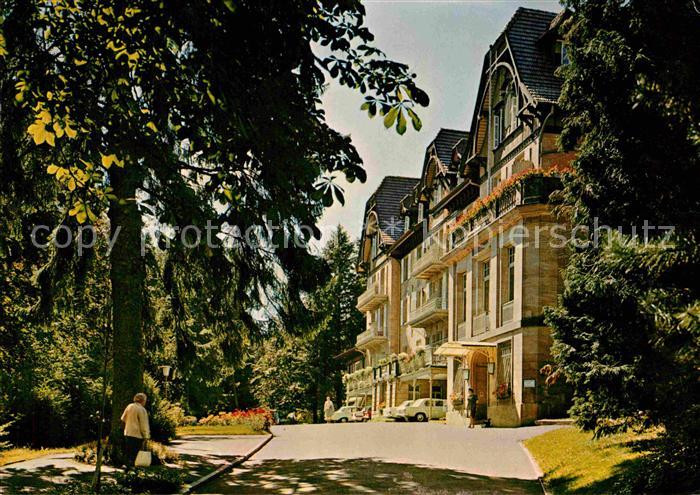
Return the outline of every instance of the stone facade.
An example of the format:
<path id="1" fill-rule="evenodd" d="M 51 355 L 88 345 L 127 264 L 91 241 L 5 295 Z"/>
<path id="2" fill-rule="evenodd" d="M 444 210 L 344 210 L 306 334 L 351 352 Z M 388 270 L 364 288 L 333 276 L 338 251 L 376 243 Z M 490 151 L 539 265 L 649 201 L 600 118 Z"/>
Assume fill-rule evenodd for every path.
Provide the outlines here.
<path id="1" fill-rule="evenodd" d="M 561 187 L 560 177 L 575 156 L 556 150 L 560 117 L 556 103 L 558 81 L 554 75 L 561 46 L 551 25 L 555 14 L 520 8 L 485 56 L 470 132 L 442 129 L 426 149 L 419 179 L 404 178 L 400 188 L 395 177 L 380 186 L 367 204 L 361 247 L 361 267 L 368 275 L 367 292 L 358 299 L 358 308 L 367 314 L 367 330 L 358 337 L 357 344 L 372 372 L 371 406 L 375 414 L 415 397 L 448 398 L 448 423 L 465 424 L 465 392 L 471 387 L 478 396 L 477 417 L 497 426 L 520 426 L 565 410 L 566 398 L 547 388 L 540 370 L 550 359 L 551 335 L 543 320 L 543 307 L 553 305 L 562 289 L 561 271 L 566 263 L 567 224 L 554 216 L 549 200 L 551 193 Z"/>

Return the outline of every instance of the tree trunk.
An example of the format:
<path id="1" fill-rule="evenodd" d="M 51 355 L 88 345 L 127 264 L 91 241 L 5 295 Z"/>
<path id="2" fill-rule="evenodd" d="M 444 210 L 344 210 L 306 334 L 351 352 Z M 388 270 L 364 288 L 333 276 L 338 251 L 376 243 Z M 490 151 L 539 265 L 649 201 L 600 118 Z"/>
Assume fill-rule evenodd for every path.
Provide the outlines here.
<path id="1" fill-rule="evenodd" d="M 118 200 L 111 201 L 109 212 L 113 245 L 110 255 L 111 268 L 110 273 L 112 296 L 113 360 L 112 415 L 110 445 L 114 460 L 122 457 L 118 454 L 123 451 L 123 426 L 120 419 L 121 413 L 128 404 L 132 402 L 135 394 L 143 391 L 143 381 L 144 359 L 142 347 L 142 315 L 145 269 L 141 251 L 142 219 L 135 200 L 136 189 L 140 184 L 138 169 L 128 165 L 123 170 L 113 167 L 110 173 L 110 183 Z"/>

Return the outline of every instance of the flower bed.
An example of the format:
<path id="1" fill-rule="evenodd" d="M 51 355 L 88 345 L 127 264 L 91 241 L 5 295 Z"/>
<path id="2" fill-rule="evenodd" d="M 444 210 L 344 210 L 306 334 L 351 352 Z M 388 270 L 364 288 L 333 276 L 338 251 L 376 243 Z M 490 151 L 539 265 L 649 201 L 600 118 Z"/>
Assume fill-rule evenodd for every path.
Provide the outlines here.
<path id="1" fill-rule="evenodd" d="M 231 412 L 221 412 L 216 415 L 210 415 L 199 420 L 199 425 L 208 426 L 222 426 L 245 425 L 256 431 L 264 431 L 269 429 L 274 423 L 273 417 L 271 411 L 265 408 L 256 408 L 245 410 L 235 410 Z"/>

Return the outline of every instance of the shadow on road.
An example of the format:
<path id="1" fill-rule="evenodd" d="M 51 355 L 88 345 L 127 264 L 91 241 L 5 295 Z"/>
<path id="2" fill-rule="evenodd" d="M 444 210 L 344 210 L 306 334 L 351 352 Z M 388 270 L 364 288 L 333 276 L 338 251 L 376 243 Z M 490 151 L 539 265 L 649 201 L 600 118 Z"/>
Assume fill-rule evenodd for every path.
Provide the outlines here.
<path id="1" fill-rule="evenodd" d="M 78 472 L 75 470 L 68 470 L 54 466 L 37 467 L 31 470 L 18 468 L 4 468 L 0 481 L 0 493 L 6 494 L 23 493 L 39 493 L 53 488 L 57 485 L 61 485 L 76 480 L 88 481 L 92 479 L 92 472 Z"/>
<path id="2" fill-rule="evenodd" d="M 312 460 L 269 460 L 246 463 L 243 467 L 201 488 L 198 493 L 261 494 L 344 493 L 461 494 L 521 494 L 542 495 L 542 490 L 538 481 L 501 478 L 475 475 L 451 470 L 418 466 L 407 464 L 389 463 L 371 459 L 316 459 Z"/>

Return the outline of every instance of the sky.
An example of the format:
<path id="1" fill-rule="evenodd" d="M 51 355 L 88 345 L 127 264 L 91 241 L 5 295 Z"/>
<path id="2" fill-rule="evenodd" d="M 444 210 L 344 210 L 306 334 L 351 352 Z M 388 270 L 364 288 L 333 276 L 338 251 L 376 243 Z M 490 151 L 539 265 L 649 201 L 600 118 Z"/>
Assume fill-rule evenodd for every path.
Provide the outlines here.
<path id="1" fill-rule="evenodd" d="M 365 203 L 386 175 L 419 177 L 426 148 L 441 128 L 467 130 L 470 125 L 483 58 L 490 44 L 496 39 L 519 6 L 557 12 L 562 9 L 557 1 L 500 0 L 494 1 L 461 0 L 366 0 L 366 26 L 375 34 L 375 46 L 383 50 L 390 59 L 405 63 L 417 74 L 417 84 L 430 95 L 430 105 L 426 108 L 418 107 L 423 126 L 419 133 L 411 127 L 400 137 L 393 128 L 385 129 L 379 116 L 371 120 L 359 108 L 363 101 L 362 94 L 332 83 L 322 99 L 329 125 L 342 134 L 349 134 L 363 161 L 368 177 L 366 183 L 338 181 L 345 191 L 345 206 L 336 203 L 325 211 L 320 223 L 323 232 L 322 245 L 335 225 L 342 224 L 354 240 L 360 235 Z"/>

